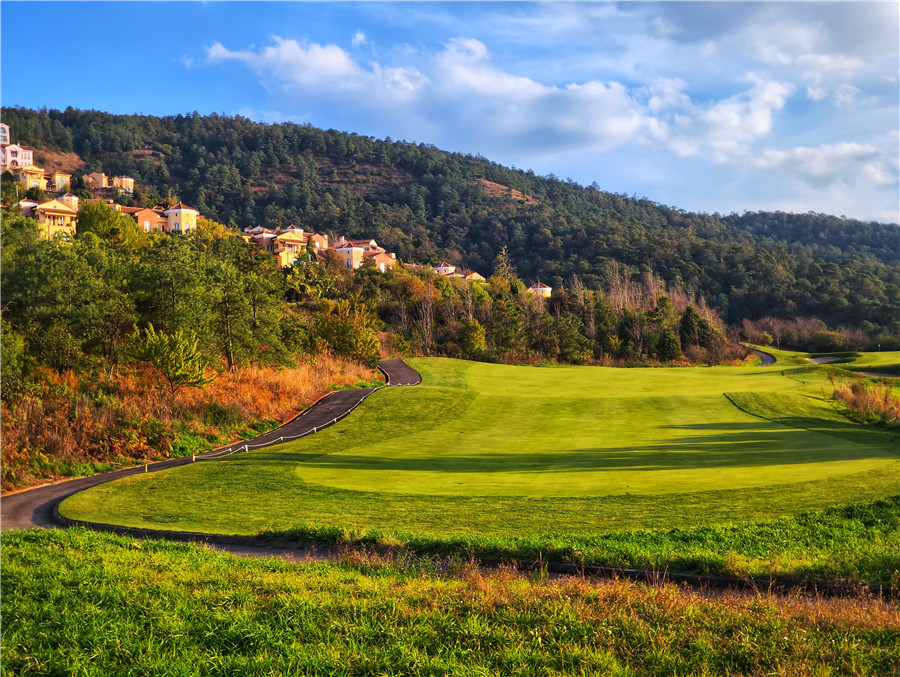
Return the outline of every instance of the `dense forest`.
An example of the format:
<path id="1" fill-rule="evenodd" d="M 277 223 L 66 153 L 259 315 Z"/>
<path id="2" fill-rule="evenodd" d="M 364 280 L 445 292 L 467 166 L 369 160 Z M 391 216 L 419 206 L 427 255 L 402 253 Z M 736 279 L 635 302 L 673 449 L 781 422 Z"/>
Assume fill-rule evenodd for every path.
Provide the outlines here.
<path id="1" fill-rule="evenodd" d="M 862 222 L 819 214 L 754 213 L 726 216 L 691 213 L 637 198 L 498 165 L 481 157 L 448 153 L 428 145 L 383 140 L 296 124 L 263 125 L 241 117 L 180 115 L 163 118 L 76 110 L 55 111 L 3 108 L 2 115 L 16 140 L 46 151 L 78 152 L 86 170 L 131 175 L 138 185 L 134 201 L 145 204 L 171 193 L 200 210 L 203 215 L 234 227 L 300 225 L 309 230 L 372 237 L 407 262 L 436 263 L 442 258 L 489 275 L 502 249 L 523 280 L 541 280 L 559 289 L 573 282 L 599 293 L 624 269 L 638 279 L 652 277 L 688 295 L 705 298 L 730 324 L 772 316 L 787 320 L 812 316 L 831 326 L 860 328 L 871 335 L 900 333 L 900 251 L 897 225 Z"/>

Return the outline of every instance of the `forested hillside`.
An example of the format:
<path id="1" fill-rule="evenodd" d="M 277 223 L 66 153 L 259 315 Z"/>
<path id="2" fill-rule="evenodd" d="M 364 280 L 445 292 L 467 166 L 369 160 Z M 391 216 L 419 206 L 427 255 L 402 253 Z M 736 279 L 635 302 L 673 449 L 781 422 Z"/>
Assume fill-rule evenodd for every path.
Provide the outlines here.
<path id="1" fill-rule="evenodd" d="M 261 224 L 272 227 L 295 223 L 311 230 L 373 237 L 404 260 L 434 263 L 443 258 L 489 275 L 499 251 L 505 246 L 520 276 L 561 287 L 576 273 L 589 289 L 607 285 L 614 261 L 637 273 L 652 272 L 669 284 L 706 297 L 731 322 L 769 315 L 818 317 L 831 325 L 853 325 L 871 332 L 899 330 L 900 272 L 897 225 L 868 223 L 816 214 L 750 213 L 725 217 L 687 212 L 640 199 L 501 166 L 483 158 L 445 152 L 428 145 L 382 140 L 295 124 L 264 125 L 240 117 L 185 115 L 166 117 L 112 115 L 94 111 L 37 111 L 4 107 L 2 119 L 12 127 L 14 140 L 43 149 L 78 152 L 86 169 L 133 176 L 139 187 L 135 200 L 148 203 L 170 191 L 211 218 L 238 227 Z M 509 188 L 508 196 L 486 189 L 486 181 Z"/>

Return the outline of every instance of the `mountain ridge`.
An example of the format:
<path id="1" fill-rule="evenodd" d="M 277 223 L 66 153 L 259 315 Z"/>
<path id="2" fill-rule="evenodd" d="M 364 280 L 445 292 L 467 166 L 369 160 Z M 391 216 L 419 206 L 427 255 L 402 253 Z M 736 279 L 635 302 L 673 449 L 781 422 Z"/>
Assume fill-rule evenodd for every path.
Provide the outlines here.
<path id="1" fill-rule="evenodd" d="M 614 263 L 625 265 L 636 275 L 653 273 L 666 281 L 705 295 L 732 323 L 742 318 L 816 316 L 831 324 L 891 326 L 899 321 L 896 300 L 900 295 L 899 226 L 808 213 L 750 212 L 725 216 L 684 211 L 642 198 L 630 197 L 499 165 L 482 157 L 442 151 L 430 145 L 384 140 L 293 123 L 270 125 L 222 115 L 139 116 L 75 110 L 55 111 L 3 108 L 3 120 L 12 126 L 14 138 L 37 147 L 81 154 L 88 169 L 133 175 L 141 188 L 138 201 L 171 191 L 209 217 L 237 227 L 294 224 L 374 238 L 406 260 L 435 263 L 442 258 L 487 274 L 504 246 L 520 273 L 559 286 L 576 274 L 589 286 L 601 286 Z M 484 190 L 484 185 L 502 186 L 512 194 Z M 515 198 L 528 195 L 534 203 Z"/>

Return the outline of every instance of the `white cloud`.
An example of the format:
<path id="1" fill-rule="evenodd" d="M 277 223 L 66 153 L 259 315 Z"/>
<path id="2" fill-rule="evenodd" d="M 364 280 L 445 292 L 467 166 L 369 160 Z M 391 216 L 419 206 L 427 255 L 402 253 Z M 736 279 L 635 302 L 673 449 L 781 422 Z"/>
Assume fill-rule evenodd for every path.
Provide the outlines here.
<path id="1" fill-rule="evenodd" d="M 288 40 L 275 36 L 273 44 L 257 51 L 232 51 L 217 42 L 206 49 L 209 62 L 238 61 L 243 63 L 260 77 L 271 90 L 281 88 L 296 93 L 315 93 L 331 99 L 343 93 L 355 97 L 362 92 L 378 97 L 396 97 L 402 100 L 415 93 L 424 81 L 423 75 L 413 68 L 384 68 L 374 63 L 370 69 L 363 68 L 345 51 L 336 45 L 302 44 L 294 40 Z"/>
<path id="2" fill-rule="evenodd" d="M 772 130 L 774 113 L 782 108 L 793 90 L 790 84 L 768 80 L 752 74 L 748 77 L 753 84 L 749 90 L 714 103 L 704 109 L 696 110 L 692 116 L 677 116 L 678 135 L 672 139 L 671 146 L 677 153 L 687 156 L 709 151 L 713 160 L 720 163 L 740 160 L 748 154 L 752 143 L 768 135 Z"/>
<path id="3" fill-rule="evenodd" d="M 896 88 L 896 64 L 890 73 L 895 84 L 885 85 L 887 71 L 874 69 L 849 42 L 836 43 L 833 27 L 806 21 L 783 29 L 768 9 L 752 4 L 744 6 L 751 20 L 726 26 L 720 33 L 678 18 L 682 5 L 664 5 L 672 13 L 653 23 L 649 4 L 618 6 L 567 6 L 559 11 L 565 20 L 535 39 L 562 51 L 566 35 L 596 37 L 591 21 L 606 21 L 635 30 L 606 33 L 611 46 L 587 65 L 576 67 L 575 52 L 561 51 L 559 61 L 567 61 L 570 75 L 540 66 L 541 54 L 529 49 L 526 61 L 510 45 L 516 34 L 509 30 L 496 54 L 483 40 L 467 37 L 448 38 L 438 50 L 403 43 L 369 51 L 370 62 L 337 46 L 275 38 L 269 46 L 232 51 L 217 42 L 206 50 L 209 63 L 241 62 L 266 84 L 270 107 L 304 114 L 300 119 L 368 134 L 430 142 L 452 150 L 481 153 L 498 161 L 565 174 L 568 159 L 594 156 L 599 164 L 645 149 L 665 176 L 689 161 L 694 170 L 706 162 L 712 178 L 727 165 L 735 187 L 754 184 L 761 197 L 771 193 L 771 205 L 789 203 L 788 186 L 807 201 L 818 197 L 852 215 L 880 214 L 868 203 L 864 213 L 846 206 L 853 197 L 867 191 L 869 202 L 884 201 L 898 181 L 898 144 L 874 140 L 881 123 L 859 112 L 863 105 L 883 122 L 897 108 L 895 100 L 876 99 L 866 78 L 878 70 L 882 88 Z M 822 116 L 810 115 L 809 127 L 796 116 L 827 100 L 831 139 L 816 132 Z M 542 24 L 520 8 L 526 15 L 512 17 L 509 24 L 532 31 Z M 740 35 L 749 39 L 741 60 L 733 44 Z M 555 5 L 541 5 L 533 11 L 541 17 L 556 12 Z M 372 44 L 360 30 L 351 42 Z M 782 134 L 789 129 L 795 143 L 784 143 Z M 827 189 L 844 197 L 825 200 Z M 643 27 L 637 32 L 633 14 L 639 15 Z M 882 212 L 893 213 L 894 199 Z"/>
<path id="4" fill-rule="evenodd" d="M 687 83 L 680 78 L 659 78 L 650 88 L 650 97 L 648 102 L 648 106 L 651 111 L 656 113 L 666 109 L 672 109 L 684 107 L 690 104 L 690 99 L 684 91 L 686 89 Z"/>
<path id="5" fill-rule="evenodd" d="M 786 151 L 766 149 L 756 161 L 756 166 L 762 169 L 776 169 L 800 178 L 813 185 L 826 186 L 837 183 L 850 186 L 860 183 L 867 183 L 877 186 L 886 186 L 898 183 L 898 167 L 886 151 L 873 145 L 847 142 L 832 144 L 823 144 L 816 147 L 796 147 Z"/>
<path id="6" fill-rule="evenodd" d="M 358 46 L 367 43 L 367 37 L 363 32 L 358 30 L 355 34 L 352 39 L 352 46 Z"/>

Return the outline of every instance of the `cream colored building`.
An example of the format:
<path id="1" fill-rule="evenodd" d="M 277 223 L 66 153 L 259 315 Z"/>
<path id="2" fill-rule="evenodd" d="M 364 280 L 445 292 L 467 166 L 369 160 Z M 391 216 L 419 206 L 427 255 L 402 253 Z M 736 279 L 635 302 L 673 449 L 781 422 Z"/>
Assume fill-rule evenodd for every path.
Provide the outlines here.
<path id="1" fill-rule="evenodd" d="M 104 172 L 92 172 L 92 173 L 84 175 L 83 179 L 87 187 L 94 190 L 106 188 L 108 185 L 108 179 Z"/>
<path id="2" fill-rule="evenodd" d="M 171 206 L 163 212 L 167 219 L 167 223 L 164 229 L 167 233 L 185 233 L 195 229 L 197 224 L 197 219 L 199 215 L 198 211 L 180 202 Z"/>
<path id="3" fill-rule="evenodd" d="M 539 297 L 544 298 L 550 298 L 552 293 L 552 287 L 538 282 L 533 285 L 527 289 L 527 291 Z"/>
<path id="4" fill-rule="evenodd" d="M 41 227 L 41 236 L 50 239 L 59 234 L 70 236 L 75 235 L 77 216 L 77 212 L 58 200 L 52 200 L 38 205 L 33 209 L 34 217 Z"/>
<path id="5" fill-rule="evenodd" d="M 448 276 L 452 274 L 456 271 L 456 267 L 450 264 L 443 260 L 440 265 L 434 267 L 434 271 L 439 275 Z"/>
<path id="6" fill-rule="evenodd" d="M 131 177 L 122 175 L 124 176 L 116 176 L 111 179 L 112 187 L 118 188 L 121 191 L 130 194 L 132 194 L 134 190 L 134 179 Z"/>

